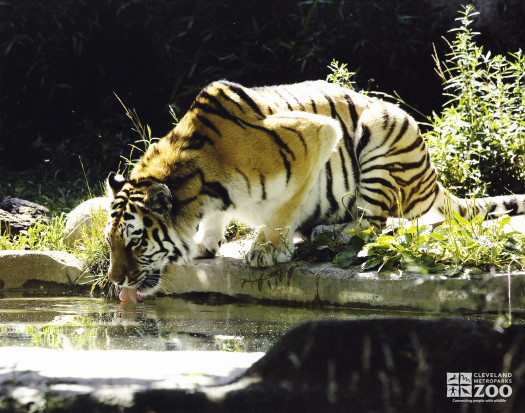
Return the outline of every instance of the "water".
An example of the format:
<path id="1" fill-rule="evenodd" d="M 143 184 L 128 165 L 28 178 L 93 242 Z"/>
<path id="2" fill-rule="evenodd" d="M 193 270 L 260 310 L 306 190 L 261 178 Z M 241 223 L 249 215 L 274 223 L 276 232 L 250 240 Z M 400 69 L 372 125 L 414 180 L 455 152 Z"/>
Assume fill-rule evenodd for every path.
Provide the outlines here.
<path id="1" fill-rule="evenodd" d="M 27 291 L 23 293 L 5 292 L 0 300 L 0 346 L 35 346 L 47 348 L 94 350 L 153 350 L 162 351 L 195 350 L 240 351 L 246 352 L 266 351 L 290 328 L 308 320 L 331 319 L 366 319 L 382 317 L 434 318 L 438 316 L 459 316 L 447 314 L 342 309 L 330 307 L 324 308 L 289 307 L 248 303 L 216 303 L 192 301 L 179 298 L 165 298 L 147 299 L 144 304 L 120 303 L 116 300 L 110 300 L 85 296 L 39 296 Z M 496 314 L 480 315 L 462 315 L 461 318 L 496 320 L 501 316 Z M 513 316 L 513 322 L 524 323 L 522 316 Z"/>

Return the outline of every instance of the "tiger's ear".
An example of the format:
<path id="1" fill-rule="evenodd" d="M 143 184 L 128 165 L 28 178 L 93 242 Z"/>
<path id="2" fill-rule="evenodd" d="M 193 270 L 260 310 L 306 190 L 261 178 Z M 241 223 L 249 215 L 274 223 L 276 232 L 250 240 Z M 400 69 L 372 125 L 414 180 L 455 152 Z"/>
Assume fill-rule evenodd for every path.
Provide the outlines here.
<path id="1" fill-rule="evenodd" d="M 111 172 L 108 177 L 106 181 L 106 186 L 108 194 L 112 195 L 113 198 L 118 194 L 126 182 L 126 179 L 121 175 L 114 172 Z"/>
<path id="2" fill-rule="evenodd" d="M 165 184 L 157 183 L 151 185 L 148 189 L 146 196 L 144 200 L 147 207 L 156 212 L 166 216 L 169 216 L 172 206 L 172 196 L 170 190 Z"/>

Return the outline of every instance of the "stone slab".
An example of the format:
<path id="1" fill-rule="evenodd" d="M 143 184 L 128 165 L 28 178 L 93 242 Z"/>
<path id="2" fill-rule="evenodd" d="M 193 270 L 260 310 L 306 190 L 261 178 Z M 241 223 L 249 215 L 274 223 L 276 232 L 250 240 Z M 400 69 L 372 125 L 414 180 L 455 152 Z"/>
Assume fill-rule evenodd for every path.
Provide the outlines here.
<path id="1" fill-rule="evenodd" d="M 0 289 L 12 289 L 21 288 L 27 285 L 28 281 L 34 280 L 38 281 L 70 285 L 77 282 L 82 273 L 82 264 L 77 258 L 67 252 L 59 251 L 27 251 L 9 250 L 7 251 L 0 251 Z"/>
<path id="2" fill-rule="evenodd" d="M 33 404 L 33 411 L 45 410 L 49 395 L 60 400 L 64 400 L 86 396 L 100 403 L 128 407 L 132 406 L 134 393 L 162 389 L 183 389 L 189 392 L 203 386 L 219 386 L 230 382 L 242 375 L 252 364 L 262 357 L 264 353 L 237 353 L 198 351 L 180 352 L 144 351 L 91 351 L 57 350 L 38 348 L 4 347 L 0 349 L 0 395 L 15 399 L 22 410 L 29 403 Z"/>
<path id="3" fill-rule="evenodd" d="M 357 267 L 346 269 L 337 268 L 329 263 L 311 263 L 296 261 L 265 269 L 253 269 L 241 259 L 228 257 L 219 257 L 214 259 L 196 261 L 195 265 L 189 266 L 168 265 L 160 292 L 165 294 L 176 295 L 196 293 L 210 293 L 223 294 L 237 299 L 266 301 L 305 305 L 325 304 L 352 307 L 400 309 L 429 311 L 508 312 L 509 308 L 514 312 L 525 312 L 525 273 L 501 274 L 489 274 L 451 278 L 443 276 L 402 273 L 379 274 L 375 272 L 363 272 Z M 63 252 L 0 251 L 0 289 L 14 289 L 32 286 L 31 280 L 68 286 L 73 286 L 82 275 L 82 266 L 79 260 L 70 254 Z"/>
<path id="4" fill-rule="evenodd" d="M 391 308 L 413 310 L 436 311 L 506 312 L 511 307 L 512 311 L 525 312 L 525 273 L 501 274 L 488 274 L 458 278 L 450 278 L 438 275 L 427 275 L 404 273 L 379 274 L 375 272 L 362 272 L 359 268 L 343 269 L 335 267 L 328 263 L 314 264 L 302 262 L 294 262 L 267 269 L 253 269 L 241 260 L 224 257 L 211 260 L 200 260 L 195 266 L 168 266 L 161 292 L 168 294 L 181 294 L 214 292 L 237 298 L 250 298 L 259 300 L 278 301 L 299 304 L 328 304 L 352 307 Z"/>

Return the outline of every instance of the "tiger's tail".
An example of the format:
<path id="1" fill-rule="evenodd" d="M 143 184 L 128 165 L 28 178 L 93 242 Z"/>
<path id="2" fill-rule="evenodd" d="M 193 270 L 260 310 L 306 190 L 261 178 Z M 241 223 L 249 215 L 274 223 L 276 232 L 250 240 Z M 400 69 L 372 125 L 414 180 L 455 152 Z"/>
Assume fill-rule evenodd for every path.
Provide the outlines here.
<path id="1" fill-rule="evenodd" d="M 510 216 L 525 215 L 525 195 L 510 195 L 489 197 L 471 198 L 463 199 L 454 195 L 447 190 L 439 183 L 439 190 L 433 210 L 439 212 L 441 216 L 446 216 L 448 210 L 458 212 L 463 218 L 471 219 L 475 216 L 484 216 L 489 219 L 493 219 L 505 213 Z"/>

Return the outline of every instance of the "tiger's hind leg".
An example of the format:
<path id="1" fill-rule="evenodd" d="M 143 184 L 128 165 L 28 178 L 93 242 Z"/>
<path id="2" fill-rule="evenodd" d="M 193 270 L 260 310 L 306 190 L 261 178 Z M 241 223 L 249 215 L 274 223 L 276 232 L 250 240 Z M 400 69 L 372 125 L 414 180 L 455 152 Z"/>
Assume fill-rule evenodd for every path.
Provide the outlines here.
<path id="1" fill-rule="evenodd" d="M 434 170 L 430 164 L 424 141 L 419 132 L 418 125 L 408 114 L 392 104 L 378 101 L 370 105 L 361 115 L 357 124 L 353 148 L 359 169 L 359 173 L 352 199 L 353 210 L 348 212 L 352 221 L 334 226 L 326 225 L 315 228 L 311 238 L 319 238 L 323 232 L 337 238 L 349 238 L 344 236 L 348 229 L 362 230 L 370 228 L 379 234 L 385 227 L 388 218 L 397 216 L 416 217 L 427 210 L 433 202 L 433 194 L 436 186 Z M 338 193 L 339 198 L 344 194 Z"/>
<path id="2" fill-rule="evenodd" d="M 357 217 L 350 222 L 335 223 L 329 224 L 321 224 L 314 227 L 310 235 L 310 241 L 314 243 L 320 241 L 324 242 L 328 239 L 339 242 L 343 244 L 348 244 L 353 237 L 355 232 L 360 232 L 366 230 L 371 229 L 378 234 L 386 227 L 386 218 L 383 218 L 381 215 L 372 217 L 366 214 L 370 214 L 370 210 L 360 211 L 357 207 L 352 212 L 352 217 Z M 376 213 L 380 214 L 381 210 L 377 209 Z"/>

